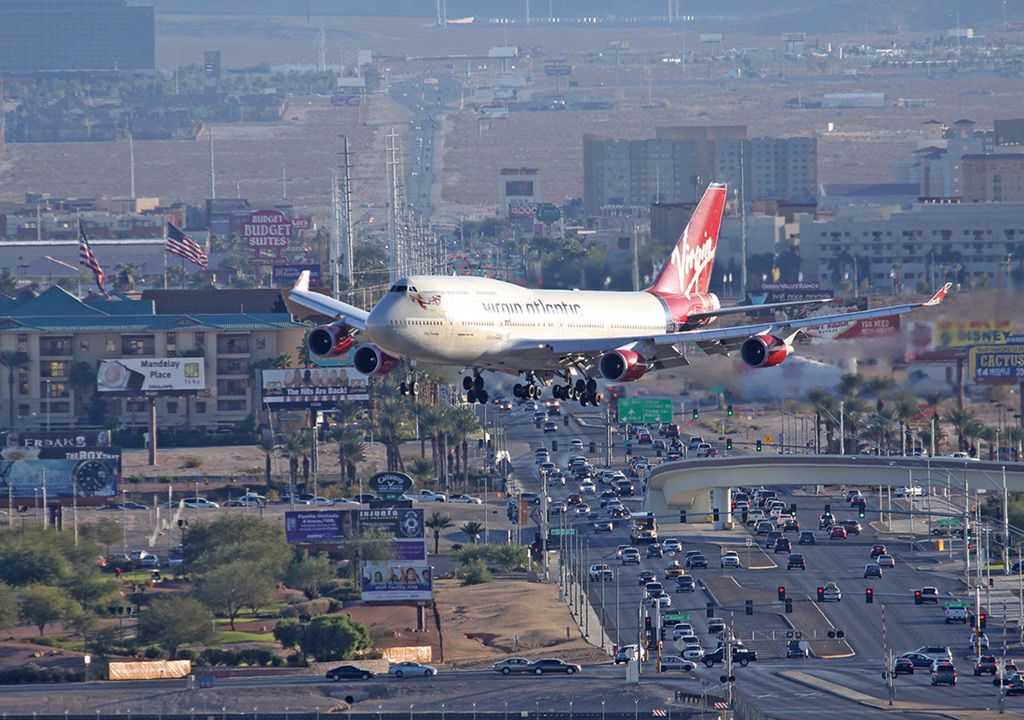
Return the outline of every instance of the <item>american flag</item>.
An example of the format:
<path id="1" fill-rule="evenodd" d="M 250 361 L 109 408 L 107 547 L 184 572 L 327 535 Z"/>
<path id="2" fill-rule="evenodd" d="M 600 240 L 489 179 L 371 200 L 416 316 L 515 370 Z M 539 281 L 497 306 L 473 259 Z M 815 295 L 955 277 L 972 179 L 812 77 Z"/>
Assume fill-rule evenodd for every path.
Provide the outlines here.
<path id="1" fill-rule="evenodd" d="M 208 256 L 198 243 L 193 240 L 168 221 L 167 226 L 167 237 L 165 251 L 177 255 L 199 266 L 204 270 L 208 270 Z"/>
<path id="2" fill-rule="evenodd" d="M 79 264 L 91 270 L 94 275 L 96 283 L 101 291 L 105 293 L 105 274 L 96 257 L 89 246 L 88 240 L 81 222 L 79 220 L 79 237 L 80 243 Z"/>

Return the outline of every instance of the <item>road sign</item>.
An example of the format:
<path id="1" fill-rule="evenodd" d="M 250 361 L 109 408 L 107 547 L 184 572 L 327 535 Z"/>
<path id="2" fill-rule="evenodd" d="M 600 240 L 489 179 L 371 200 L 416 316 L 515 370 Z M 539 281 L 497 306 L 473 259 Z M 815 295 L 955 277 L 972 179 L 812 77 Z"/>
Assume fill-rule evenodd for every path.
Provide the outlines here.
<path id="1" fill-rule="evenodd" d="M 749 548 L 753 545 L 753 541 L 751 537 L 747 537 L 745 541 L 745 545 Z"/>
<path id="2" fill-rule="evenodd" d="M 560 528 L 558 529 L 553 529 L 549 532 L 552 536 L 571 535 L 576 535 L 576 529 L 572 528 Z"/>
<path id="3" fill-rule="evenodd" d="M 672 398 L 667 398 L 638 397 L 636 398 L 623 398 L 618 401 L 618 416 L 620 422 L 650 423 L 655 422 L 671 422 L 673 413 Z"/>
<path id="4" fill-rule="evenodd" d="M 681 623 L 688 620 L 693 620 L 693 616 L 686 612 L 667 612 L 662 616 L 662 620 L 671 623 Z"/>
<path id="5" fill-rule="evenodd" d="M 944 604 L 944 608 L 956 608 L 969 609 L 971 605 L 967 602 L 960 601 L 958 602 L 949 602 Z"/>
<path id="6" fill-rule="evenodd" d="M 962 522 L 958 519 L 940 519 L 935 522 L 939 526 L 947 527 L 954 526 L 959 526 Z"/>
<path id="7" fill-rule="evenodd" d="M 772 435 L 768 434 L 765 434 L 763 438 L 763 442 L 766 443 L 772 443 L 773 439 Z"/>

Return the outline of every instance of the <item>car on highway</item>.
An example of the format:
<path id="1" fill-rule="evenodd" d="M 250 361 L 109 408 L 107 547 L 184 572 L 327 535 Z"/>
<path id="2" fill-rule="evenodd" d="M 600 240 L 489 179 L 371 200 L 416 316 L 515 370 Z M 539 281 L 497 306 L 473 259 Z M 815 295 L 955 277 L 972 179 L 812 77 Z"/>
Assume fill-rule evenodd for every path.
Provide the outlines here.
<path id="1" fill-rule="evenodd" d="M 691 623 L 687 622 L 679 622 L 673 627 L 672 636 L 673 641 L 677 641 L 681 638 L 687 636 L 695 636 L 695 632 Z"/>
<path id="2" fill-rule="evenodd" d="M 583 451 L 584 446 L 582 439 L 578 438 L 573 438 L 570 442 L 570 449 L 577 451 Z"/>
<path id="3" fill-rule="evenodd" d="M 566 496 L 565 501 L 567 505 L 576 505 L 580 504 L 584 502 L 582 495 L 578 493 L 571 493 Z"/>
<path id="4" fill-rule="evenodd" d="M 337 506 L 342 506 L 357 507 L 361 504 L 354 500 L 342 497 L 338 497 L 340 498 L 336 498 L 332 501 L 332 505 Z"/>
<path id="5" fill-rule="evenodd" d="M 668 553 L 675 552 L 682 552 L 682 544 L 678 539 L 672 538 L 668 538 L 663 541 L 662 544 L 664 552 Z"/>
<path id="6" fill-rule="evenodd" d="M 645 554 L 646 558 L 663 558 L 664 553 L 662 546 L 658 543 L 655 543 L 648 545 Z"/>
<path id="7" fill-rule="evenodd" d="M 752 662 L 757 660 L 756 652 L 746 648 L 739 643 L 733 643 L 732 656 L 733 662 L 745 666 Z M 717 649 L 711 652 L 706 652 L 702 662 L 709 668 L 724 662 L 725 654 L 725 645 L 720 645 Z"/>
<path id="8" fill-rule="evenodd" d="M 560 502 L 556 502 L 549 505 L 548 511 L 550 515 L 559 515 L 567 512 L 568 508 L 566 504 Z"/>
<path id="9" fill-rule="evenodd" d="M 621 559 L 623 554 L 626 550 L 631 548 L 632 546 L 628 544 L 621 544 L 617 546 L 615 554 L 617 559 Z"/>
<path id="10" fill-rule="evenodd" d="M 994 655 L 979 655 L 974 664 L 974 675 L 979 676 L 983 674 L 990 674 L 995 677 L 998 673 L 998 663 Z"/>
<path id="11" fill-rule="evenodd" d="M 638 578 L 638 585 L 645 585 L 648 583 L 653 583 L 657 581 L 657 576 L 655 572 L 648 570 L 644 570 L 639 573 Z M 661 589 L 660 584 L 658 589 Z"/>
<path id="12" fill-rule="evenodd" d="M 800 525 L 798 521 L 794 519 L 791 520 L 788 520 L 784 523 L 783 528 L 783 533 L 793 532 L 800 533 Z"/>
<path id="13" fill-rule="evenodd" d="M 183 499 L 184 507 L 192 509 L 216 509 L 220 507 L 218 503 L 214 502 L 202 497 L 191 496 Z M 162 504 L 162 507 L 172 509 L 176 508 L 180 505 L 177 500 Z"/>
<path id="14" fill-rule="evenodd" d="M 591 480 L 586 480 L 581 482 L 579 486 L 579 492 L 582 494 L 591 495 L 596 494 L 596 486 Z"/>
<path id="15" fill-rule="evenodd" d="M 525 658 L 517 657 L 511 657 L 495 662 L 493 666 L 494 671 L 506 675 L 514 673 L 528 673 L 533 671 L 530 669 L 531 661 Z"/>
<path id="16" fill-rule="evenodd" d="M 676 592 L 696 592 L 696 580 L 691 576 L 678 576 L 676 580 L 675 588 Z"/>
<path id="17" fill-rule="evenodd" d="M 557 432 L 558 428 L 557 423 L 551 420 L 549 420 L 544 422 L 543 427 L 543 432 L 546 433 L 553 432 Z"/>
<path id="18" fill-rule="evenodd" d="M 844 527 L 836 525 L 832 527 L 829 534 L 830 539 L 841 539 L 845 540 L 847 537 L 847 531 Z"/>
<path id="19" fill-rule="evenodd" d="M 794 639 L 792 639 L 787 642 L 786 655 L 787 658 L 808 658 L 810 655 L 809 648 L 805 641 Z"/>
<path id="20" fill-rule="evenodd" d="M 914 664 L 911 658 L 903 656 L 899 656 L 895 661 L 893 671 L 894 675 L 907 674 L 914 674 Z"/>
<path id="21" fill-rule="evenodd" d="M 920 601 L 922 604 L 928 602 L 938 604 L 939 600 L 939 592 L 937 588 L 929 586 L 921 588 L 920 595 Z"/>
<path id="22" fill-rule="evenodd" d="M 541 500 L 541 496 L 537 493 L 529 492 L 523 492 L 520 496 L 521 500 L 528 505 L 540 505 Z"/>
<path id="23" fill-rule="evenodd" d="M 858 501 L 862 497 L 862 492 L 857 489 L 852 489 L 847 491 L 846 501 L 848 504 L 852 504 Z"/>
<path id="24" fill-rule="evenodd" d="M 663 655 L 661 659 L 661 671 L 663 672 L 675 670 L 683 672 L 689 672 L 696 669 L 696 663 L 692 661 L 676 655 Z"/>
<path id="25" fill-rule="evenodd" d="M 627 519 L 630 515 L 630 511 L 626 508 L 620 505 L 615 507 L 610 508 L 608 512 L 609 516 L 614 519 Z"/>
<path id="26" fill-rule="evenodd" d="M 976 633 L 971 633 L 967 646 L 967 652 L 970 653 L 975 652 L 979 645 L 982 650 L 989 650 L 989 640 L 986 633 L 982 632 L 980 636 Z"/>
<path id="27" fill-rule="evenodd" d="M 632 564 L 640 565 L 641 561 L 641 557 L 638 549 L 634 547 L 629 547 L 623 553 L 621 559 L 623 565 Z"/>
<path id="28" fill-rule="evenodd" d="M 798 545 L 815 545 L 816 543 L 814 534 L 810 531 L 802 531 L 797 541 Z"/>
<path id="29" fill-rule="evenodd" d="M 898 664 L 901 660 L 905 663 L 909 663 L 912 668 L 930 668 L 935 658 L 929 655 L 917 651 L 900 654 L 896 660 Z"/>
<path id="30" fill-rule="evenodd" d="M 428 665 L 424 665 L 414 661 L 403 661 L 389 666 L 388 671 L 388 675 L 399 678 L 422 676 L 422 677 L 433 676 L 437 675 L 437 669 Z"/>
<path id="31" fill-rule="evenodd" d="M 682 652 L 682 657 L 686 660 L 696 662 L 700 662 L 703 658 L 705 654 L 705 650 L 700 643 L 691 643 L 693 642 L 684 644 Z"/>
<path id="32" fill-rule="evenodd" d="M 591 564 L 589 571 L 589 577 L 590 581 L 597 582 L 610 581 L 614 579 L 614 575 L 612 569 L 606 564 L 600 563 L 598 564 Z"/>
<path id="33" fill-rule="evenodd" d="M 778 553 L 782 552 L 789 553 L 792 549 L 790 540 L 783 537 L 781 537 L 776 540 L 773 550 L 773 553 Z"/>
<path id="34" fill-rule="evenodd" d="M 774 531 L 769 533 L 768 533 L 765 544 L 765 549 L 773 549 L 777 541 L 782 537 L 782 533 L 778 531 Z"/>
<path id="35" fill-rule="evenodd" d="M 572 674 L 579 673 L 582 669 L 580 665 L 566 662 L 560 659 L 550 658 L 536 660 L 530 664 L 530 672 L 539 675 L 547 673 L 559 673 Z"/>
<path id="36" fill-rule="evenodd" d="M 790 554 L 787 559 L 787 570 L 799 568 L 806 571 L 806 563 L 804 555 L 800 554 Z"/>
<path id="37" fill-rule="evenodd" d="M 482 504 L 483 502 L 481 498 L 464 494 L 452 494 L 447 502 L 455 504 Z"/>
<path id="38" fill-rule="evenodd" d="M 685 575 L 685 569 L 678 561 L 674 561 L 668 565 L 665 570 L 665 577 L 666 579 L 679 577 Z"/>
<path id="39" fill-rule="evenodd" d="M 888 553 L 886 546 L 881 544 L 877 544 L 872 546 L 870 553 L 870 558 L 873 560 L 879 556 Z"/>
<path id="40" fill-rule="evenodd" d="M 865 565 L 863 577 L 866 578 L 882 578 L 882 573 L 881 568 L 879 564 L 874 562 L 870 562 Z"/>
<path id="41" fill-rule="evenodd" d="M 741 566 L 740 560 L 736 552 L 737 551 L 727 551 L 720 559 L 720 568 L 740 568 Z"/>
<path id="42" fill-rule="evenodd" d="M 861 534 L 862 527 L 858 520 L 845 520 L 840 521 L 839 526 L 844 528 L 848 534 L 859 535 Z"/>
<path id="43" fill-rule="evenodd" d="M 445 494 L 432 491 L 428 489 L 421 489 L 412 496 L 412 500 L 422 502 L 446 502 L 447 498 Z"/>
<path id="44" fill-rule="evenodd" d="M 842 598 L 841 590 L 835 581 L 830 581 L 825 584 L 822 596 L 822 600 L 826 602 L 840 602 Z"/>
<path id="45" fill-rule="evenodd" d="M 126 502 L 101 505 L 95 509 L 99 510 L 149 510 L 148 506 L 132 501 L 128 501 Z M 174 503 L 173 507 L 177 507 L 177 503 Z M 163 507 L 167 507 L 166 503 Z"/>
<path id="46" fill-rule="evenodd" d="M 767 535 L 775 530 L 775 524 L 771 521 L 767 520 L 763 520 L 756 523 L 755 530 L 758 535 Z"/>
<path id="47" fill-rule="evenodd" d="M 937 660 L 932 664 L 931 671 L 931 684 L 934 686 L 945 684 L 955 686 L 957 681 L 957 672 L 952 662 L 943 660 Z"/>
<path id="48" fill-rule="evenodd" d="M 1024 679 L 1018 674 L 1016 674 L 1008 679 L 1004 686 L 1004 691 L 1007 696 L 1010 696 L 1024 694 Z"/>
<path id="49" fill-rule="evenodd" d="M 895 561 L 894 557 L 890 554 L 886 553 L 886 554 L 879 555 L 876 559 L 877 564 L 881 567 L 894 568 L 895 566 Z"/>
<path id="50" fill-rule="evenodd" d="M 598 520 L 593 523 L 594 533 L 611 533 L 614 529 L 613 521 L 609 520 Z"/>
<path id="51" fill-rule="evenodd" d="M 633 644 L 619 647 L 614 656 L 614 665 L 625 664 L 636 659 L 637 649 L 637 645 Z M 642 659 L 647 660 L 647 652 L 645 648 Z"/>
<path id="52" fill-rule="evenodd" d="M 953 657 L 951 649 L 946 646 L 923 646 L 914 651 L 915 652 L 930 657 L 933 661 L 938 660 L 947 660 L 952 663 Z"/>
<path id="53" fill-rule="evenodd" d="M 573 506 L 573 513 L 578 516 L 585 516 L 590 514 L 592 510 L 589 504 L 585 503 L 581 503 Z"/>
<path id="54" fill-rule="evenodd" d="M 726 626 L 724 619 L 719 617 L 713 617 L 707 620 L 707 633 L 714 634 L 724 631 Z"/>
<path id="55" fill-rule="evenodd" d="M 331 669 L 326 672 L 325 677 L 327 680 L 338 681 L 345 679 L 358 679 L 367 680 L 375 677 L 375 673 L 369 670 L 352 665 L 342 665 Z"/>
<path id="56" fill-rule="evenodd" d="M 697 555 L 692 555 L 686 558 L 685 563 L 686 568 L 693 569 L 706 569 L 708 565 L 706 557 L 702 554 L 695 554 Z"/>

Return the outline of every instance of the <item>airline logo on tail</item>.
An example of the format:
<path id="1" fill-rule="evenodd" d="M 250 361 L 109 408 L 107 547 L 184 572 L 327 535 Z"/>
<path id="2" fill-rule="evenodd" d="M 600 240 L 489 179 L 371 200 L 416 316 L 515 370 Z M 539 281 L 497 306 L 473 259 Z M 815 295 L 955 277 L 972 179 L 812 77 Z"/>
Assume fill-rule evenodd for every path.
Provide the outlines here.
<path id="1" fill-rule="evenodd" d="M 707 292 L 726 198 L 726 187 L 721 184 L 712 184 L 705 193 L 655 282 L 647 291 L 662 295 L 682 296 L 689 299 L 693 295 Z"/>

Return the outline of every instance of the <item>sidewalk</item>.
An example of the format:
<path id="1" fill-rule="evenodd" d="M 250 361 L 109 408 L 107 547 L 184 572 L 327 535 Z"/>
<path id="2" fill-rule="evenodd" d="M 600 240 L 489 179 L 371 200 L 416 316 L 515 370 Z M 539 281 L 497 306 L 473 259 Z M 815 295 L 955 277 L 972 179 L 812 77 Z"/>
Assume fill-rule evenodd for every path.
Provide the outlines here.
<path id="1" fill-rule="evenodd" d="M 589 643 L 605 652 L 610 656 L 613 655 L 614 641 L 605 631 L 601 623 L 599 614 L 591 604 L 588 597 L 584 597 L 583 605 L 581 613 L 575 613 L 575 605 L 565 600 L 572 616 L 582 637 Z M 560 559 L 556 554 L 552 554 L 549 564 L 549 577 L 557 584 L 560 571 Z"/>

